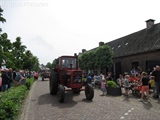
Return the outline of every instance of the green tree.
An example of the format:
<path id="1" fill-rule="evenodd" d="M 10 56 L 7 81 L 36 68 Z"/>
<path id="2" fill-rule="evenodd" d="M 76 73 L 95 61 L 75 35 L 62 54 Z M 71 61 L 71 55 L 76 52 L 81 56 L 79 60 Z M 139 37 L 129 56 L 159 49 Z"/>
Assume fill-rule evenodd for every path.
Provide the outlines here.
<path id="1" fill-rule="evenodd" d="M 112 59 L 113 55 L 113 52 L 110 46 L 106 45 L 104 45 L 100 47 L 95 50 L 95 55 L 96 53 L 95 58 L 95 67 L 98 69 L 99 68 L 103 70 L 104 69 L 108 66 L 111 66 L 113 63 Z"/>
<path id="2" fill-rule="evenodd" d="M 4 34 L 0 34 L 0 66 L 2 66 L 2 61 L 5 60 L 6 62 L 6 66 L 8 67 L 12 67 L 14 69 L 23 69 L 34 70 L 38 71 L 39 67 L 39 62 L 38 58 L 31 53 L 31 51 L 25 49 L 28 48 L 24 45 L 22 45 L 21 38 L 19 37 L 17 37 L 15 42 L 11 43 L 11 42 L 8 38 L 8 37 L 7 33 L 2 33 Z M 4 23 L 5 22 L 6 22 L 5 18 L 2 17 L 2 13 L 3 11 L 1 7 L 0 8 L 0 22 Z"/>
<path id="3" fill-rule="evenodd" d="M 35 55 L 34 57 L 30 50 L 27 50 L 24 55 L 23 60 L 24 64 L 23 62 L 23 68 L 21 69 L 25 69 L 37 71 L 39 70 L 39 61 L 37 57 Z"/>
<path id="4" fill-rule="evenodd" d="M 84 53 L 78 58 L 79 60 L 79 65 L 81 69 L 92 70 L 95 68 L 94 64 L 95 62 L 95 58 L 94 60 L 95 55 L 94 51 L 89 51 Z"/>
<path id="5" fill-rule="evenodd" d="M 79 67 L 83 70 L 87 69 L 87 65 L 86 65 L 88 61 L 87 55 L 89 54 L 86 52 L 85 52 L 79 56 L 78 59 L 79 63 Z"/>
<path id="6" fill-rule="evenodd" d="M 38 71 L 39 71 L 39 59 L 35 56 L 33 56 L 31 60 L 32 60 L 31 69 L 31 70 Z"/>
<path id="7" fill-rule="evenodd" d="M 8 37 L 7 33 L 2 33 L 4 34 L 0 34 L 0 66 L 3 60 L 6 60 L 4 61 L 11 59 L 9 58 L 13 57 L 11 53 L 12 49 L 12 44 L 8 38 L 6 37 Z"/>
<path id="8" fill-rule="evenodd" d="M 102 45 L 104 46 L 99 47 L 95 50 L 93 51 L 89 51 L 82 54 L 78 57 L 79 61 L 79 67 L 83 70 L 89 69 L 90 70 L 98 69 L 101 68 L 99 69 L 104 70 L 107 66 L 111 66 L 112 64 L 113 51 L 112 50 L 110 47 L 111 46 L 106 45 Z"/>
<path id="9" fill-rule="evenodd" d="M 87 64 L 87 68 L 90 70 L 92 70 L 96 69 L 95 64 L 95 55 L 96 55 L 94 51 L 89 51 L 87 55 L 88 60 Z"/>
<path id="10" fill-rule="evenodd" d="M 46 66 L 48 68 L 52 69 L 52 65 L 49 61 Z"/>
<path id="11" fill-rule="evenodd" d="M 2 11 L 3 13 L 3 10 L 0 5 L 0 22 L 4 23 L 5 21 L 6 23 L 6 20 L 3 16 Z M 1 27 L 0 29 L 0 33 L 2 31 Z"/>
<path id="12" fill-rule="evenodd" d="M 56 68 L 59 63 L 59 59 L 57 58 L 53 60 L 52 64 L 52 68 Z"/>
<path id="13" fill-rule="evenodd" d="M 1 33 L 0 40 L 0 50 L 1 48 L 4 52 L 8 52 L 12 50 L 12 44 L 10 40 L 9 41 L 7 33 L 3 33 L 2 35 Z"/>
<path id="14" fill-rule="evenodd" d="M 16 60 L 15 63 L 17 67 L 17 68 L 22 69 L 23 67 L 23 60 L 26 47 L 25 45 L 22 45 L 21 38 L 19 37 L 17 37 L 15 42 L 13 42 L 13 45 L 12 52 Z"/>

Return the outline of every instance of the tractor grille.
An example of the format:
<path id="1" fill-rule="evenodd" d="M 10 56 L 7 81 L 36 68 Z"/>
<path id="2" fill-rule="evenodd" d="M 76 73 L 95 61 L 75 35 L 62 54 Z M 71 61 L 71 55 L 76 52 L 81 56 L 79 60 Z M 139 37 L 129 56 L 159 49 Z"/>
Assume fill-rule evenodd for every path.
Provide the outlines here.
<path id="1" fill-rule="evenodd" d="M 82 77 L 80 76 L 74 76 L 74 83 L 81 83 L 82 81 Z"/>

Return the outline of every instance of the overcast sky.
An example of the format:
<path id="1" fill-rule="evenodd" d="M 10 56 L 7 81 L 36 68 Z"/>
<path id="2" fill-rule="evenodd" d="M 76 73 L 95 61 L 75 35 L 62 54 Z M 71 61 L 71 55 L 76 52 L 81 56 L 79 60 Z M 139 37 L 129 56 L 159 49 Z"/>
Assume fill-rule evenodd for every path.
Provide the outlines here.
<path id="1" fill-rule="evenodd" d="M 82 51 L 82 49 L 90 50 L 91 49 L 97 47 L 100 41 L 105 42 L 105 43 L 127 35 L 146 28 L 146 24 L 145 21 L 149 19 L 154 19 L 155 23 L 160 23 L 160 0 L 0 0 L 0 5 L 4 11 L 3 16 L 8 21 L 4 24 L 0 23 L 3 31 L 7 33 L 9 38 L 12 42 L 15 41 L 16 37 L 20 36 L 22 41 L 22 45 L 26 45 L 27 49 L 31 51 L 34 55 L 38 57 L 40 64 L 46 64 L 53 61 L 56 58 L 62 55 L 73 55 Z"/>

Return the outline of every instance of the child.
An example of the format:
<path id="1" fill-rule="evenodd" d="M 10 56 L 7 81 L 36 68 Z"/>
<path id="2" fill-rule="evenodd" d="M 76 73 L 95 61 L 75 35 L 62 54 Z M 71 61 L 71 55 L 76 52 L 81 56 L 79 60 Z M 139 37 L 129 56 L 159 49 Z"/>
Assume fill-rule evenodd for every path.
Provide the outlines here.
<path id="1" fill-rule="evenodd" d="M 154 77 L 152 75 L 150 81 L 149 79 L 149 83 L 151 87 L 151 88 L 153 91 L 153 95 L 155 95 L 155 84 Z"/>
<path id="2" fill-rule="evenodd" d="M 125 75 L 125 79 L 123 85 L 124 83 L 125 92 L 125 94 L 128 98 L 129 87 L 130 89 L 129 80 L 130 76 L 129 75 Z"/>
<path id="3" fill-rule="evenodd" d="M 104 79 L 102 79 L 101 85 L 101 89 L 103 93 L 101 94 L 104 95 L 106 94 L 106 80 Z"/>
<path id="4" fill-rule="evenodd" d="M 147 73 L 143 72 L 142 71 L 141 78 L 142 86 L 142 90 L 141 99 L 138 100 L 141 102 L 143 102 L 144 92 L 146 92 L 148 98 L 148 102 L 150 102 L 150 101 L 149 97 L 150 99 L 149 91 L 149 80 L 147 76 Z"/>

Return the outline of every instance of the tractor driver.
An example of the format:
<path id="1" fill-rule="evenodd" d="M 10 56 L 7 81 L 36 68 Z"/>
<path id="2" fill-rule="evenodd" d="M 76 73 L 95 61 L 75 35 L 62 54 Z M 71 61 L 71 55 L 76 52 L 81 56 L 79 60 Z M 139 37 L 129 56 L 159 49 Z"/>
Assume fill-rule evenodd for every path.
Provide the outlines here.
<path id="1" fill-rule="evenodd" d="M 69 64 L 68 60 L 64 59 L 62 62 L 62 67 L 69 68 L 70 65 Z"/>

